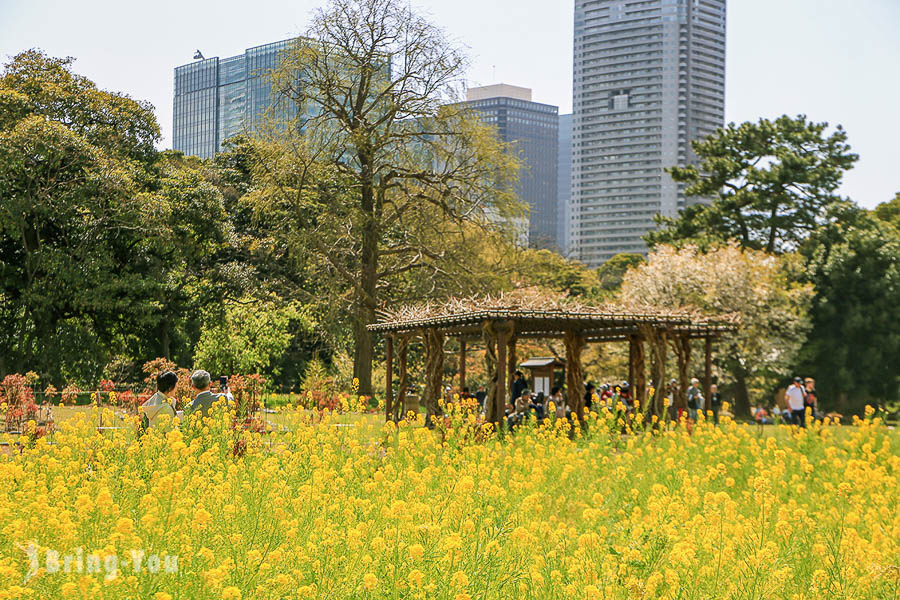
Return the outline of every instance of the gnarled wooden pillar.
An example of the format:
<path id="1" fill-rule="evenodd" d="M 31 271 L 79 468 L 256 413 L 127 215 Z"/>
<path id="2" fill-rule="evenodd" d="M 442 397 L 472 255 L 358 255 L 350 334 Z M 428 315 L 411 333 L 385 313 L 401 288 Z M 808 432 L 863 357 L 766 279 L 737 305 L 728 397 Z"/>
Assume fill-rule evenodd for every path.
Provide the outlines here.
<path id="1" fill-rule="evenodd" d="M 507 386 L 507 378 L 504 373 L 504 366 L 507 362 L 507 354 L 510 332 L 506 327 L 500 326 L 496 328 L 497 330 L 497 352 L 498 374 L 494 414 L 497 419 L 498 429 L 502 426 L 502 421 L 508 393 Z"/>
<path id="2" fill-rule="evenodd" d="M 637 400 L 638 399 L 635 393 L 634 387 L 635 383 L 635 365 L 636 341 L 634 335 L 629 335 L 628 338 L 629 345 L 628 360 L 628 381 L 632 388 L 633 397 Z"/>
<path id="3" fill-rule="evenodd" d="M 648 402 L 646 386 L 646 362 L 643 338 L 638 335 L 632 335 L 629 340 L 630 350 L 630 371 L 631 375 L 630 382 L 632 389 L 633 398 L 640 403 L 641 409 L 644 410 L 648 407 Z"/>
<path id="4" fill-rule="evenodd" d="M 677 367 L 678 371 L 678 395 L 676 406 L 682 409 L 687 409 L 687 391 L 690 385 L 690 378 L 689 374 L 691 354 L 691 348 L 690 339 L 687 335 L 682 333 L 672 337 L 671 342 L 676 354 Z"/>
<path id="5" fill-rule="evenodd" d="M 666 365 L 667 356 L 666 348 L 667 331 L 650 326 L 645 329 L 645 337 L 648 343 L 651 355 L 651 378 L 654 389 L 653 397 L 649 400 L 652 414 L 662 419 L 665 415 L 665 408 L 664 400 L 666 396 Z"/>
<path id="6" fill-rule="evenodd" d="M 514 331 L 510 331 L 507 343 L 507 387 L 508 393 L 511 393 L 515 379 L 515 373 L 517 369 L 517 365 L 518 361 L 517 356 L 517 341 Z M 513 397 L 513 403 L 515 400 Z"/>
<path id="7" fill-rule="evenodd" d="M 425 385 L 426 425 L 433 426 L 432 418 L 444 414 L 439 402 L 442 397 L 442 385 L 444 350 L 445 337 L 443 333 L 433 329 L 425 329 L 424 334 L 426 355 L 425 364 Z"/>
<path id="8" fill-rule="evenodd" d="M 704 371 L 704 394 L 705 402 L 704 411 L 708 411 L 711 410 L 711 401 L 712 369 L 712 339 L 708 335 L 705 339 L 704 350 L 705 350 Z"/>
<path id="9" fill-rule="evenodd" d="M 393 414 L 395 419 L 405 418 L 405 410 L 406 398 L 409 386 L 408 373 L 407 367 L 408 361 L 409 336 L 403 335 L 397 341 L 398 367 L 398 388 L 397 400 L 395 404 Z"/>
<path id="10" fill-rule="evenodd" d="M 485 348 L 484 361 L 487 380 L 487 386 L 485 402 L 485 421 L 497 424 L 499 424 L 503 414 L 502 409 L 497 413 L 498 401 L 497 403 L 498 374 L 500 370 L 498 367 L 497 346 L 497 334 L 493 322 L 488 321 L 483 324 L 483 339 Z"/>
<path id="11" fill-rule="evenodd" d="M 566 384 L 568 392 L 568 405 L 579 421 L 583 421 L 585 404 L 584 398 L 585 394 L 584 375 L 582 363 L 582 355 L 585 345 L 585 340 L 581 332 L 573 330 L 565 331 L 564 340 L 566 351 Z"/>
<path id="12" fill-rule="evenodd" d="M 392 420 L 393 416 L 393 336 L 389 334 L 385 339 L 386 382 L 385 387 L 386 396 L 385 397 L 385 415 L 386 421 Z"/>
<path id="13" fill-rule="evenodd" d="M 459 391 L 461 395 L 466 387 L 466 358 L 467 346 L 465 338 L 459 338 L 459 364 L 458 368 L 459 376 Z"/>

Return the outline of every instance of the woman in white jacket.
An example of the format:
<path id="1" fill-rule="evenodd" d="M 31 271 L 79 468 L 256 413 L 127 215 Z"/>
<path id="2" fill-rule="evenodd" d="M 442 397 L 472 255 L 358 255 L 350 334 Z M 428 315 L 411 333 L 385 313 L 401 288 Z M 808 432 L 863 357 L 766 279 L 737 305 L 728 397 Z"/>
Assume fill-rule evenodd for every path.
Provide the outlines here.
<path id="1" fill-rule="evenodd" d="M 167 415 L 171 418 L 175 418 L 175 411 L 172 400 L 168 397 L 174 390 L 178 381 L 177 375 L 171 371 L 167 371 L 157 376 L 157 392 L 141 405 L 141 410 L 143 414 L 142 420 L 144 427 L 151 427 L 155 425 L 160 416 Z"/>

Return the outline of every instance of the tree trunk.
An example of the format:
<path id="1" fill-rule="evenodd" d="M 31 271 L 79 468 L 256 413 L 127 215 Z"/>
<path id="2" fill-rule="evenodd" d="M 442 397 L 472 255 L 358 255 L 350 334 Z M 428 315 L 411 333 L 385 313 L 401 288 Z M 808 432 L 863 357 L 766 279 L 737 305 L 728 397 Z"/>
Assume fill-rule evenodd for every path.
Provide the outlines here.
<path id="1" fill-rule="evenodd" d="M 734 409 L 735 416 L 745 416 L 750 414 L 750 404 L 745 372 L 742 368 L 738 367 L 733 370 L 735 378 Z"/>
<path id="2" fill-rule="evenodd" d="M 378 215 L 376 209 L 373 164 L 374 160 L 369 151 L 359 151 L 358 156 L 361 166 L 360 179 L 361 187 L 360 206 L 363 220 L 361 238 L 360 291 L 357 292 L 357 314 L 355 332 L 354 372 L 359 382 L 359 394 L 368 396 L 372 396 L 372 364 L 374 353 L 374 339 L 372 333 L 368 331 L 367 325 L 375 322 L 375 313 L 377 302 L 377 290 L 379 257 L 378 252 Z"/>

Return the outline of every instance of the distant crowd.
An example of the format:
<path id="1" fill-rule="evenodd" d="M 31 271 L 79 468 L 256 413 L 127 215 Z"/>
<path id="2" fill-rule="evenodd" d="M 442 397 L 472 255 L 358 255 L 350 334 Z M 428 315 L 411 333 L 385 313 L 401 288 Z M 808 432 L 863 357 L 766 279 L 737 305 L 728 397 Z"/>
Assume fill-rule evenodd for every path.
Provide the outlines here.
<path id="1" fill-rule="evenodd" d="M 523 373 L 517 370 L 505 407 L 505 417 L 508 428 L 513 429 L 528 419 L 535 418 L 539 423 L 552 414 L 559 418 L 571 418 L 572 404 L 561 387 L 553 387 L 549 394 L 531 391 Z M 760 425 L 784 423 L 805 427 L 807 410 L 814 420 L 822 420 L 824 416 L 819 409 L 814 379 L 796 377 L 783 394 L 784 408 L 777 402 L 770 408 L 760 405 L 751 407 L 751 414 Z M 665 389 L 667 417 L 674 422 L 696 423 L 701 414 L 711 414 L 712 423 L 718 424 L 723 405 L 723 399 L 717 384 L 712 384 L 707 398 L 699 380 L 693 377 L 683 397 L 687 400 L 680 407 L 672 400 L 680 396 L 679 383 L 674 379 L 670 380 Z M 629 381 L 623 381 L 617 384 L 604 383 L 597 386 L 591 382 L 586 385 L 584 404 L 586 410 L 595 410 L 600 407 L 611 409 L 617 406 L 628 416 L 636 410 Z M 487 390 L 481 385 L 473 395 L 466 387 L 460 397 L 475 399 L 484 414 Z M 451 387 L 446 387 L 447 401 L 451 400 Z"/>
<path id="2" fill-rule="evenodd" d="M 521 371 L 516 371 L 509 395 L 506 400 L 505 415 L 507 425 L 511 430 L 533 416 L 539 423 L 552 414 L 559 418 L 570 418 L 574 407 L 560 386 L 553 386 L 548 395 L 541 391 L 535 393 L 528 386 L 527 380 Z M 636 408 L 630 383 L 622 380 L 619 384 L 603 383 L 598 386 L 593 383 L 587 383 L 584 398 L 584 408 L 589 411 L 603 407 L 611 410 L 617 407 L 627 416 L 633 414 Z M 708 403 L 698 380 L 693 378 L 686 393 L 686 407 L 677 408 L 670 400 L 667 405 L 669 419 L 677 422 L 684 418 L 696 423 L 700 413 L 710 410 L 714 421 L 717 425 L 722 405 L 722 397 L 716 384 L 711 385 L 710 397 Z M 473 396 L 467 387 L 460 393 L 463 399 L 474 398 L 484 414 L 487 389 L 481 385 Z M 675 398 L 679 391 L 677 380 L 672 379 L 666 387 L 665 393 L 668 398 Z M 448 402 L 452 394 L 451 387 L 445 389 Z"/>
<path id="3" fill-rule="evenodd" d="M 760 405 L 755 406 L 752 411 L 755 421 L 761 425 L 770 424 L 789 424 L 801 427 L 806 427 L 806 415 L 808 410 L 812 420 L 824 420 L 824 415 L 820 412 L 814 378 L 809 377 L 802 379 L 796 376 L 789 387 L 784 392 L 784 409 L 777 402 L 770 408 Z"/>

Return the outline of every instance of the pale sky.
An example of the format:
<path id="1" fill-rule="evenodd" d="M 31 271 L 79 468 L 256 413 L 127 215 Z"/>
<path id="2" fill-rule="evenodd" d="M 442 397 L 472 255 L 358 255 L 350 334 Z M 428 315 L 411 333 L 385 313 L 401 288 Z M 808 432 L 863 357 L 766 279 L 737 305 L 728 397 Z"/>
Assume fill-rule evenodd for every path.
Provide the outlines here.
<path id="1" fill-rule="evenodd" d="M 851 145 L 862 158 L 847 176 L 842 191 L 867 208 L 889 199 L 900 190 L 900 165 L 896 150 L 900 130 L 900 0 L 728 0 L 726 120 L 738 122 L 801 112 L 816 120 L 845 126 Z M 75 71 L 93 79 L 101 88 L 122 92 L 154 104 L 163 134 L 162 148 L 171 147 L 173 67 L 190 62 L 197 48 L 207 57 L 236 55 L 248 47 L 291 37 L 305 30 L 311 10 L 326 0 L 157 0 L 149 2 L 130 0 L 0 0 L 0 59 L 35 46 L 52 55 L 76 57 Z M 571 112 L 573 0 L 412 0 L 413 8 L 426 13 L 467 49 L 471 59 L 470 86 L 502 82 L 533 88 L 535 101 L 559 105 L 561 113 Z"/>

